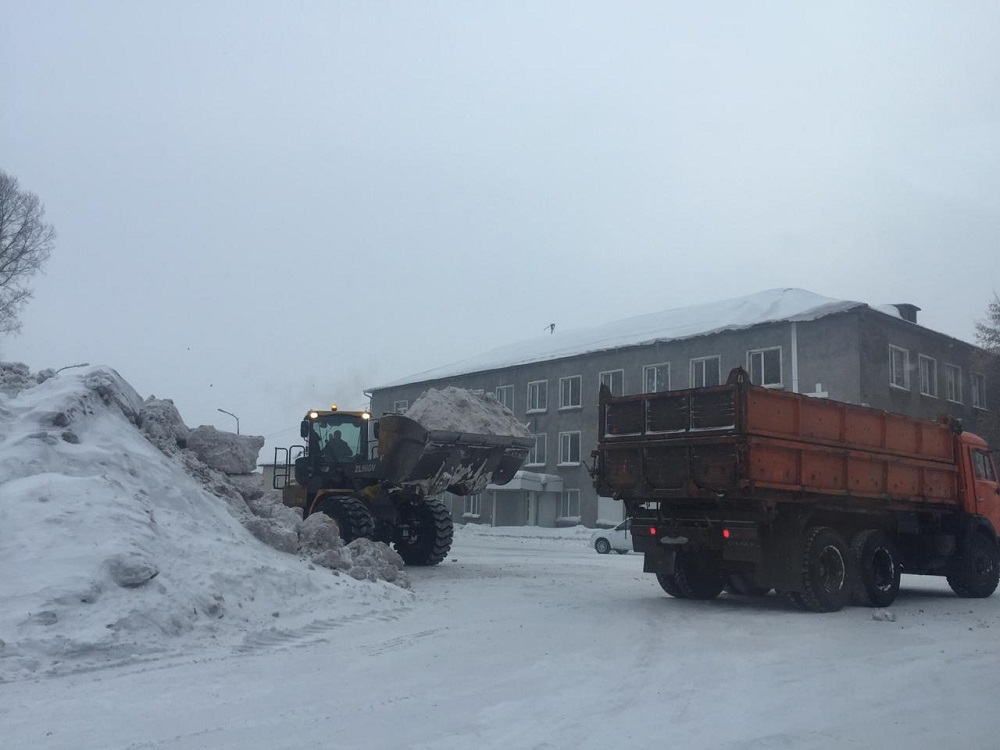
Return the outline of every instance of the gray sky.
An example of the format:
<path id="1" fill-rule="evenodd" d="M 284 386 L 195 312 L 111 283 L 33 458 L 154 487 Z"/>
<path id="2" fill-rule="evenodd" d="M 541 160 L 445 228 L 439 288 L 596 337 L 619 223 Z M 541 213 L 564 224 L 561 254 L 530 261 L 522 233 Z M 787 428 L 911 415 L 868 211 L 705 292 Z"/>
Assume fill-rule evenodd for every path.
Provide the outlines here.
<path id="1" fill-rule="evenodd" d="M 909 301 L 923 308 L 920 323 L 970 342 L 1000 279 L 1000 3 L 809 3 L 369 2 L 0 2 L 0 166 L 41 197 L 60 237 L 16 338 L 0 338 L 0 359 L 24 361 L 34 369 L 86 362 L 112 365 L 144 395 L 174 398 L 187 424 L 234 425 L 217 407 L 239 414 L 243 431 L 289 441 L 306 407 L 331 402 L 362 405 L 362 389 L 538 335 L 553 321 L 559 330 L 786 286 L 872 303 Z"/>

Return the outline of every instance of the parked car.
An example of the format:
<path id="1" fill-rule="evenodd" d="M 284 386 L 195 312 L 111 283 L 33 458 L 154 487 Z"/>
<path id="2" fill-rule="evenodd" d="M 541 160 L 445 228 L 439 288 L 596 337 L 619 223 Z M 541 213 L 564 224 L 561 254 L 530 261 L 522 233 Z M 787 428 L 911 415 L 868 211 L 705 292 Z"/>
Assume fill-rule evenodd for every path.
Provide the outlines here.
<path id="1" fill-rule="evenodd" d="M 632 544 L 632 537 L 630 531 L 630 519 L 626 519 L 612 529 L 602 529 L 594 532 L 591 537 L 591 544 L 599 554 L 607 554 L 613 550 L 619 554 L 625 554 L 633 549 Z"/>

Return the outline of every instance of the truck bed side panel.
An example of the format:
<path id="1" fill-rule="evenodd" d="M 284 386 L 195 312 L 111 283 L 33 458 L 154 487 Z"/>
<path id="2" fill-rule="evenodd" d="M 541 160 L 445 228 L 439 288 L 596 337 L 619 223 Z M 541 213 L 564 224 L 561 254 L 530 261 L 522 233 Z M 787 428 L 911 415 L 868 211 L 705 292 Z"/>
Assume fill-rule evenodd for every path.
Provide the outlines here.
<path id="1" fill-rule="evenodd" d="M 761 499 L 788 497 L 872 498 L 885 503 L 901 502 L 908 505 L 953 503 L 958 496 L 953 433 L 948 426 L 849 404 L 734 383 L 722 386 L 602 400 L 602 427 L 599 445 L 599 484 L 620 497 L 652 498 L 728 496 Z"/>

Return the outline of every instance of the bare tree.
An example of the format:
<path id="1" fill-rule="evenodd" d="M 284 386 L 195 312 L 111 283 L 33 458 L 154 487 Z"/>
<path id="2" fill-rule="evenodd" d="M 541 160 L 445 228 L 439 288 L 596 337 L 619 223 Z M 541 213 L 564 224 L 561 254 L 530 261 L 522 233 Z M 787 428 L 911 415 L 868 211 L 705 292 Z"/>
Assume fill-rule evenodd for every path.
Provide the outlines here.
<path id="1" fill-rule="evenodd" d="M 56 235 L 54 227 L 44 222 L 45 208 L 35 193 L 20 190 L 17 179 L 0 169 L 0 334 L 17 333 L 21 326 L 19 315 L 23 307 L 33 295 L 27 284 L 49 257 Z"/>
<path id="2" fill-rule="evenodd" d="M 985 432 L 994 448 L 1000 448 L 1000 297 L 995 292 L 993 300 L 988 305 L 986 319 L 975 323 L 977 344 L 983 349 L 979 354 L 977 364 L 981 372 L 985 374 L 986 393 L 980 394 L 989 410 L 989 415 Z"/>

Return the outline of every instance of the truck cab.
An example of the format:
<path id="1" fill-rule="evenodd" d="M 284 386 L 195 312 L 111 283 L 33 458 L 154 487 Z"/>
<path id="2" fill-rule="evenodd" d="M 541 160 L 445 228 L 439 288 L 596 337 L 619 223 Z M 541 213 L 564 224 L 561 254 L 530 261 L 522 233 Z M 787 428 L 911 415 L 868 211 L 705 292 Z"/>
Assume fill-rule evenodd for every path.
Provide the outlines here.
<path id="1" fill-rule="evenodd" d="M 987 443 L 981 438 L 970 433 L 959 433 L 958 438 L 960 458 L 960 480 L 964 498 L 964 505 L 966 512 L 983 517 L 991 523 L 995 532 L 1000 535 L 1000 486 L 994 458 Z"/>

